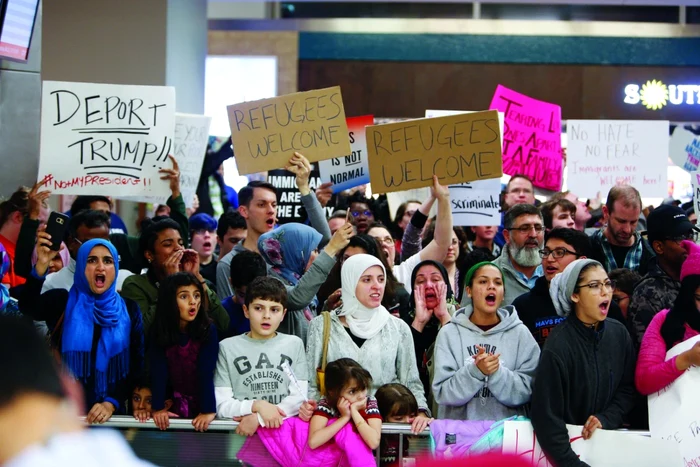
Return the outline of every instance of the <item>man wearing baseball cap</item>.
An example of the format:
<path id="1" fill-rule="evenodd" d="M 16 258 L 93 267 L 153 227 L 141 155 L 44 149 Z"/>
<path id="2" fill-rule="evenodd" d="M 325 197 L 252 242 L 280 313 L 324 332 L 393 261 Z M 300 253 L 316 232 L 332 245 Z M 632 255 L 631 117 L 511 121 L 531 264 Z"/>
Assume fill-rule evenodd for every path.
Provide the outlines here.
<path id="1" fill-rule="evenodd" d="M 659 206 L 649 214 L 647 222 L 647 235 L 648 241 L 657 256 L 650 261 L 648 272 L 636 286 L 632 295 L 629 307 L 628 317 L 635 335 L 632 336 L 638 349 L 644 334 L 653 317 L 661 310 L 671 308 L 680 290 L 680 275 L 681 267 L 687 256 L 687 252 L 680 244 L 682 240 L 697 241 L 697 231 L 695 227 L 688 219 L 684 210 L 674 205 L 670 204 Z"/>

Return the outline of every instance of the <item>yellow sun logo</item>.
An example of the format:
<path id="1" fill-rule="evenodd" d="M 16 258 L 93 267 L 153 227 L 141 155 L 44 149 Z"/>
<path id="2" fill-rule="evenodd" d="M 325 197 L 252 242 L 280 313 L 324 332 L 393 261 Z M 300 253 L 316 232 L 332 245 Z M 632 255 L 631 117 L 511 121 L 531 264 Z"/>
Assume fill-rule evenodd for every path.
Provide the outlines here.
<path id="1" fill-rule="evenodd" d="M 647 81 L 642 87 L 640 91 L 640 96 L 642 104 L 649 110 L 659 110 L 667 104 L 669 94 L 668 87 L 661 81 L 653 80 L 651 81 Z"/>

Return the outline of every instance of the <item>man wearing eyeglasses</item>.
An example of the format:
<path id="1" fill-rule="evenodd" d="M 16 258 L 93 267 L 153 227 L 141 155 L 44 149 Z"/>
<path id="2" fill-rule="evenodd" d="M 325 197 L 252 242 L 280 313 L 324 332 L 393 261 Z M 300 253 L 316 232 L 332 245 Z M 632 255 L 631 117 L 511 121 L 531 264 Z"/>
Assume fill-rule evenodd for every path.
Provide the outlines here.
<path id="1" fill-rule="evenodd" d="M 505 214 L 507 210 L 519 204 L 529 204 L 534 206 L 536 201 L 534 194 L 534 186 L 532 181 L 527 175 L 517 174 L 511 177 L 506 186 L 504 196 L 504 202 L 502 214 L 501 224 L 494 240 L 494 243 L 501 248 L 505 245 L 506 241 L 503 231 L 505 227 Z"/>
<path id="2" fill-rule="evenodd" d="M 641 344 L 642 337 L 653 317 L 661 310 L 671 308 L 680 290 L 680 275 L 681 267 L 687 256 L 686 250 L 680 246 L 681 240 L 697 241 L 697 230 L 688 219 L 683 210 L 673 205 L 661 205 L 649 214 L 647 222 L 647 238 L 656 255 L 650 262 L 649 271 L 636 286 L 632 295 L 628 311 L 628 315 L 634 335 L 632 336 L 638 349 Z"/>
<path id="3" fill-rule="evenodd" d="M 516 309 L 520 318 L 530 331 L 542 349 L 551 331 L 565 318 L 558 315 L 549 293 L 549 286 L 554 276 L 562 272 L 574 260 L 587 258 L 591 250 L 590 238 L 583 232 L 570 228 L 554 228 L 547 235 L 545 247 L 538 252 L 541 259 L 544 275 L 537 279 L 532 290 L 515 299 L 512 304 Z M 617 304 L 612 302 L 609 309 L 608 316 L 624 323 L 624 318 Z"/>

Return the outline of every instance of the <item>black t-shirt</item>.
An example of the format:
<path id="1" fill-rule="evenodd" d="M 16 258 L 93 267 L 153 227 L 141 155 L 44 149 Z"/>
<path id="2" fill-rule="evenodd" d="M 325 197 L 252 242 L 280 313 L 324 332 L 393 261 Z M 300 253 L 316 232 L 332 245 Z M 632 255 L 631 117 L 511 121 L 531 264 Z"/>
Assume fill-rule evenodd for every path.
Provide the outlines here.
<path id="1" fill-rule="evenodd" d="M 616 262 L 618 268 L 623 268 L 625 263 L 626 256 L 632 247 L 630 246 L 618 246 L 610 244 L 610 247 Z"/>

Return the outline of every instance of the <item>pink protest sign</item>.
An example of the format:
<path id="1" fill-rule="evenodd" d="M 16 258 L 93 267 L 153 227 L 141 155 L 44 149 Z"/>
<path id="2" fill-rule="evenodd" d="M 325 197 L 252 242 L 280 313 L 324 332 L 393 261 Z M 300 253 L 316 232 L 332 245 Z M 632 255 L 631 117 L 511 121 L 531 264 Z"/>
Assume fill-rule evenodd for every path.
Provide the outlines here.
<path id="1" fill-rule="evenodd" d="M 561 106 L 538 100 L 516 92 L 499 84 L 490 105 L 490 110 L 498 110 L 505 113 L 503 148 L 503 172 L 510 175 L 525 174 L 531 178 L 535 186 L 549 190 L 559 191 L 562 183 L 563 164 L 561 150 Z"/>

